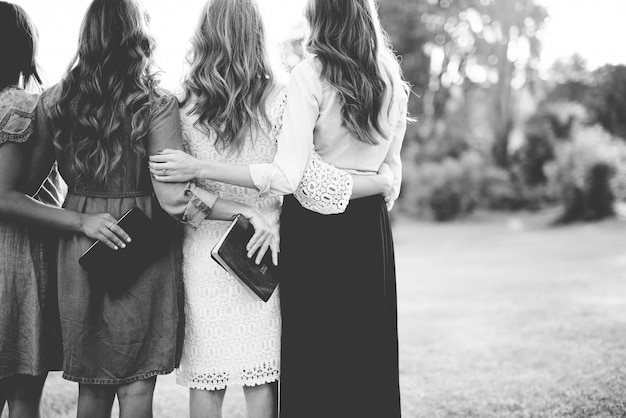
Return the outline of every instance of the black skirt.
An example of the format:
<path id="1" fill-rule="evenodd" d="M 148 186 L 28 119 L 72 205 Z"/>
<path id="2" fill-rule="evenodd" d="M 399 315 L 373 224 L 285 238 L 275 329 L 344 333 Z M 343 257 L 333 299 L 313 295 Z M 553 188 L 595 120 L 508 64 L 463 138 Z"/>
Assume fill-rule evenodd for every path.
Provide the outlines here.
<path id="1" fill-rule="evenodd" d="M 353 200 L 342 215 L 322 215 L 303 208 L 292 195 L 285 198 L 281 216 L 281 305 L 283 320 L 280 403 L 281 418 L 332 417 L 343 418 L 352 417 L 391 418 L 400 417 L 397 323 L 397 306 L 394 251 L 387 209 L 381 196 Z"/>

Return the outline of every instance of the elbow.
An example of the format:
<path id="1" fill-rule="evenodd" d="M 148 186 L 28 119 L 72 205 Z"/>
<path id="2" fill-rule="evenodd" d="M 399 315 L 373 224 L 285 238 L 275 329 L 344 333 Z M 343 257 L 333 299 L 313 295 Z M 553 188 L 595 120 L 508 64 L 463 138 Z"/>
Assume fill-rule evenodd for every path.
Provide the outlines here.
<path id="1" fill-rule="evenodd" d="M 15 191 L 0 191 L 0 220 L 9 220 L 14 217 L 17 211 L 14 204 L 17 200 L 19 193 Z"/>
<path id="2" fill-rule="evenodd" d="M 279 194 L 286 195 L 294 194 L 298 188 L 298 183 L 293 182 L 289 182 L 289 184 L 285 185 L 285 186 L 284 190 L 281 190 Z"/>
<path id="3" fill-rule="evenodd" d="M 183 216 L 184 209 L 180 205 L 175 202 L 159 201 L 161 208 L 170 216 L 181 223 Z"/>
<path id="4" fill-rule="evenodd" d="M 280 194 L 284 195 L 288 195 L 293 194 L 297 191 L 305 175 L 304 171 L 295 175 L 285 176 L 286 180 L 282 186 L 283 190 L 280 190 Z"/>
<path id="5" fill-rule="evenodd" d="M 177 220 L 181 222 L 184 211 L 186 201 L 182 203 L 182 200 L 176 199 L 171 198 L 165 194 L 161 193 L 157 193 L 157 197 L 158 203 L 161 208 L 165 212 L 170 216 Z"/>

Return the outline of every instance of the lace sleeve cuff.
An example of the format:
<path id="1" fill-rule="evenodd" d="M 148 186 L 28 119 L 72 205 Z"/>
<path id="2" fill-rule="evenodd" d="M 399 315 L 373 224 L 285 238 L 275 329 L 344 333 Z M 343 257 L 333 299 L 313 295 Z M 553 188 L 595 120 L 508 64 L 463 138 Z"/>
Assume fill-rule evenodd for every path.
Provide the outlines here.
<path id="1" fill-rule="evenodd" d="M 325 215 L 343 213 L 347 207 L 351 196 L 353 183 L 351 175 L 343 171 L 323 162 L 317 153 L 313 152 L 300 183 L 294 194 L 294 196 L 304 208 Z"/>
<path id="2" fill-rule="evenodd" d="M 214 205 L 218 198 L 214 195 L 199 188 L 194 184 L 196 183 L 189 182 L 185 190 L 185 195 L 190 199 L 183 215 L 182 222 L 196 230 L 201 223 L 203 220 L 207 218 L 210 214 Z"/>

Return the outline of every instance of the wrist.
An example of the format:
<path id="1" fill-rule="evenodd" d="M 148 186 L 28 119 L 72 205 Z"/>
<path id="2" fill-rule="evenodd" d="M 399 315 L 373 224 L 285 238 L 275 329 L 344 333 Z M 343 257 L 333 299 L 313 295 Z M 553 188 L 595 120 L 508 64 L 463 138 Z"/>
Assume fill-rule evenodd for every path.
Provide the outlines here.
<path id="1" fill-rule="evenodd" d="M 258 215 L 257 211 L 253 208 L 248 206 L 242 205 L 243 206 L 239 212 L 240 213 L 248 220 Z"/>
<path id="2" fill-rule="evenodd" d="M 211 171 L 212 166 L 210 161 L 204 161 L 197 159 L 195 160 L 196 164 L 194 166 L 195 178 L 207 179 L 211 179 Z"/>
<path id="3" fill-rule="evenodd" d="M 88 214 L 79 213 L 78 212 L 76 221 L 73 223 L 72 228 L 75 232 L 85 233 L 86 223 L 88 218 Z"/>

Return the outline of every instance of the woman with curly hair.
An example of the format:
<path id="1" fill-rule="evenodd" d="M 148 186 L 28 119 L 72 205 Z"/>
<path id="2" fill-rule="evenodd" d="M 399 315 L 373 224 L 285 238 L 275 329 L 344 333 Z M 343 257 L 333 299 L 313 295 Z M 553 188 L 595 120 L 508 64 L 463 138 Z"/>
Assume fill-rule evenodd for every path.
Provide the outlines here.
<path id="1" fill-rule="evenodd" d="M 68 184 L 69 192 L 61 211 L 35 205 L 23 195 L 13 191 L 11 214 L 22 219 L 64 229 L 59 241 L 58 258 L 58 295 L 63 342 L 63 378 L 79 383 L 78 417 L 109 417 L 115 396 L 119 399 L 121 417 L 152 417 L 152 399 L 157 375 L 169 373 L 178 366 L 184 329 L 183 292 L 181 277 L 181 229 L 176 219 L 196 228 L 204 218 L 229 219 L 242 212 L 256 228 L 254 240 L 270 240 L 274 237 L 259 211 L 242 204 L 221 199 L 191 183 L 162 184 L 152 180 L 148 167 L 148 156 L 166 148 L 182 149 L 177 99 L 157 87 L 152 71 L 153 41 L 147 30 L 145 16 L 134 0 L 93 0 L 82 24 L 77 55 L 61 82 L 44 93 L 37 108 L 36 133 L 30 165 L 36 183 L 56 160 L 61 174 Z M 111 265 L 101 272 L 88 272 L 77 262 L 96 237 L 118 251 L 124 251 L 128 238 L 114 221 L 134 206 L 142 209 L 151 219 L 159 237 L 155 258 L 140 272 L 128 272 Z M 106 213 L 90 230 L 82 220 L 98 213 Z"/>
<path id="2" fill-rule="evenodd" d="M 393 244 L 387 211 L 399 194 L 401 179 L 400 151 L 407 123 L 408 84 L 403 80 L 399 64 L 381 26 L 373 0 L 309 0 L 305 14 L 311 29 L 305 46 L 309 56 L 292 70 L 282 130 L 273 162 L 241 166 L 206 160 L 196 161 L 177 151 L 166 151 L 151 158 L 151 169 L 160 181 L 180 181 L 189 177 L 206 178 L 258 189 L 263 194 L 286 195 L 280 219 L 282 340 L 280 414 L 284 418 L 349 417 L 391 418 L 400 416 L 395 270 Z M 312 162 L 318 161 L 318 153 L 322 161 L 355 174 L 351 201 L 345 207 L 338 198 L 334 212 L 321 210 L 314 201 L 324 190 L 328 177 L 305 179 Z M 361 189 L 358 183 L 378 172 L 387 163 L 393 177 L 391 190 Z"/>

